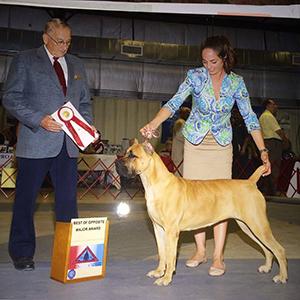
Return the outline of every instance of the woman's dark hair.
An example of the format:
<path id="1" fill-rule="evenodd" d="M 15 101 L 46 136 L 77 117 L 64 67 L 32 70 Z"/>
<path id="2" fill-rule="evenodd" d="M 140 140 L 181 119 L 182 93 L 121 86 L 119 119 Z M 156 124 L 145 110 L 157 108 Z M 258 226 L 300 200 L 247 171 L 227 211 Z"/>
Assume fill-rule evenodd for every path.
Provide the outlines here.
<path id="1" fill-rule="evenodd" d="M 201 54 L 204 49 L 209 48 L 214 50 L 217 54 L 224 62 L 224 70 L 228 75 L 231 71 L 236 62 L 236 56 L 234 50 L 231 45 L 228 39 L 224 36 L 211 36 L 210 38 L 209 36 L 201 46 Z"/>

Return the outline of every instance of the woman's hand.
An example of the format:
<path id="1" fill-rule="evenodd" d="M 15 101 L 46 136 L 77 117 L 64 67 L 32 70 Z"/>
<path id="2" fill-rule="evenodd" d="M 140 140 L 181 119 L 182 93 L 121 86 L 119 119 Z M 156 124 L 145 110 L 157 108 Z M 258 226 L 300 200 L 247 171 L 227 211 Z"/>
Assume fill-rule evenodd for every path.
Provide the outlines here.
<path id="1" fill-rule="evenodd" d="M 155 138 L 159 137 L 159 132 L 157 129 L 160 125 L 162 123 L 168 118 L 171 116 L 171 112 L 169 109 L 162 107 L 152 121 L 151 121 L 142 128 L 140 129 L 140 133 L 147 139 Z"/>
<path id="2" fill-rule="evenodd" d="M 268 150 L 266 149 L 263 138 L 261 130 L 254 130 L 250 133 L 256 145 L 260 152 L 261 161 L 262 161 L 265 167 L 265 172 L 264 170 L 263 176 L 266 176 L 271 174 L 271 164 L 269 160 Z"/>
<path id="3" fill-rule="evenodd" d="M 261 159 L 265 167 L 265 172 L 264 170 L 263 176 L 266 176 L 271 174 L 271 164 L 269 160 L 269 157 L 267 152 L 263 151 L 261 154 Z"/>
<path id="4" fill-rule="evenodd" d="M 142 128 L 141 127 L 140 132 L 146 139 L 150 139 L 154 137 L 158 137 L 158 134 L 156 129 L 151 123 L 151 122 L 147 124 Z"/>

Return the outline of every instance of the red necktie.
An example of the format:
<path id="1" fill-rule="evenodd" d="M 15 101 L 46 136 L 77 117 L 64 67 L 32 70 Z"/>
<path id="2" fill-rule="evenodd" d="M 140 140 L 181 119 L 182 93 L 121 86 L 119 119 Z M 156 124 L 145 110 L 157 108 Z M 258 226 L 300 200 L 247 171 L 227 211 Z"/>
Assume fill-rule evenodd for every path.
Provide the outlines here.
<path id="1" fill-rule="evenodd" d="M 59 62 L 58 61 L 59 58 L 57 57 L 53 57 L 54 61 L 53 66 L 55 70 L 58 77 L 60 83 L 63 90 L 64 95 L 66 96 L 66 90 L 67 90 L 65 78 L 63 70 Z"/>

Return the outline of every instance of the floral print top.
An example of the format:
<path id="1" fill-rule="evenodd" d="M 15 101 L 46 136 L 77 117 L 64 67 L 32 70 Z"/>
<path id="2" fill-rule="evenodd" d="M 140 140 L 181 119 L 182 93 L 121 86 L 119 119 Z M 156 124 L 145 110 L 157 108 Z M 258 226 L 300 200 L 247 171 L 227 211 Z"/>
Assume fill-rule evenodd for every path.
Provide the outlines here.
<path id="1" fill-rule="evenodd" d="M 250 102 L 249 95 L 242 77 L 232 72 L 224 76 L 220 92 L 220 99 L 216 100 L 213 89 L 212 82 L 207 70 L 203 67 L 189 70 L 184 81 L 179 87 L 177 93 L 163 106 L 170 110 L 173 116 L 174 114 L 189 95 L 192 95 L 192 108 L 189 117 L 185 123 L 182 133 L 187 140 L 193 144 L 199 144 L 204 138 L 206 134 L 210 131 L 220 145 L 225 146 L 231 143 L 232 139 L 232 131 L 230 119 L 232 108 L 236 101 L 239 110 L 245 122 L 248 132 L 255 130 L 260 129 L 259 122 L 256 115 L 253 111 Z"/>

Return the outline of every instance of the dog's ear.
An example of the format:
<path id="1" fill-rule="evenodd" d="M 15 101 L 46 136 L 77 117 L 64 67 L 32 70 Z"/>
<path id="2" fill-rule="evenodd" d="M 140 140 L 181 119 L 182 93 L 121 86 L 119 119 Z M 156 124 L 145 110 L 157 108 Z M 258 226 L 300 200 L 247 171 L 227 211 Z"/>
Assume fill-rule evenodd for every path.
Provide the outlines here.
<path id="1" fill-rule="evenodd" d="M 145 152 L 151 155 L 154 153 L 154 149 L 150 142 L 146 141 L 142 144 L 143 146 L 143 150 L 144 148 Z"/>
<path id="2" fill-rule="evenodd" d="M 138 144 L 138 141 L 135 137 L 133 143 L 134 144 Z"/>

